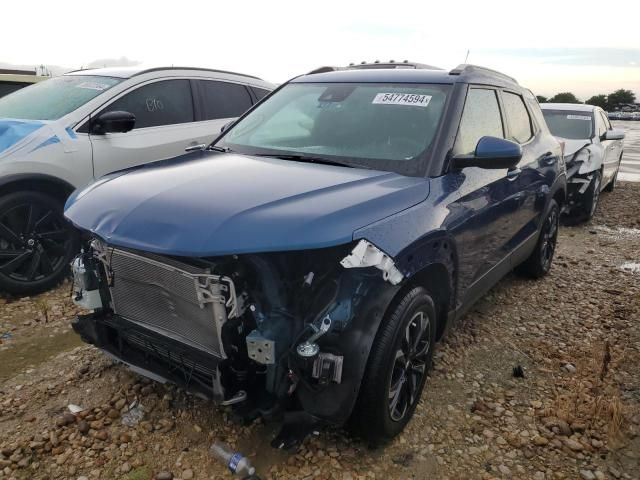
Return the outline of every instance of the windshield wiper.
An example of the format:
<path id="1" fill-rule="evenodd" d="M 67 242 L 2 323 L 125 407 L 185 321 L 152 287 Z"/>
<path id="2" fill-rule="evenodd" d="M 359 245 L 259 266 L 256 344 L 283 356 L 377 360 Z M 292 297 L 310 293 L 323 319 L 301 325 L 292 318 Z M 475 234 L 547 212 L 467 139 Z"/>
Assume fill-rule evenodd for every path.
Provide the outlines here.
<path id="1" fill-rule="evenodd" d="M 320 157 L 311 156 L 296 154 L 255 154 L 255 156 L 276 158 L 278 159 L 294 161 L 311 163 L 315 163 L 327 165 L 340 166 L 344 167 L 353 168 L 353 166 L 348 164 L 335 161 Z"/>
<path id="2" fill-rule="evenodd" d="M 207 149 L 207 150 L 211 150 L 224 153 L 229 153 L 233 151 L 231 148 L 227 147 L 222 147 L 214 145 L 210 145 Z"/>

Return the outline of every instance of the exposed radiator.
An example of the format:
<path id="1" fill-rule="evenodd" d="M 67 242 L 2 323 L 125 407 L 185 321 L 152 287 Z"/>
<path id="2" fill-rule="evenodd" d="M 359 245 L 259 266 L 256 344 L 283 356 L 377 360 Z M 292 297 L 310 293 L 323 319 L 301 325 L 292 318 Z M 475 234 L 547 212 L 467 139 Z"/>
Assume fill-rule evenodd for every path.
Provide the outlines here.
<path id="1" fill-rule="evenodd" d="M 221 328 L 228 317 L 233 317 L 237 307 L 237 300 L 233 283 L 230 279 L 211 274 L 204 270 L 169 259 L 155 256 L 151 258 L 126 251 L 106 247 L 102 252 L 101 257 L 110 272 L 111 279 L 111 293 L 115 313 L 129 320 L 162 334 L 205 351 L 221 358 L 226 358 L 221 339 Z"/>

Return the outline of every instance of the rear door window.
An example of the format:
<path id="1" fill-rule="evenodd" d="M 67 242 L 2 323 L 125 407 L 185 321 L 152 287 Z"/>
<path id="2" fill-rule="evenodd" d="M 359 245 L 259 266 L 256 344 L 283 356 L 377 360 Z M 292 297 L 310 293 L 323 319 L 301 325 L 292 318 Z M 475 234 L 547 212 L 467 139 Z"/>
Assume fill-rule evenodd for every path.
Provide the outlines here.
<path id="1" fill-rule="evenodd" d="M 510 92 L 503 92 L 503 102 L 509 126 L 509 139 L 521 144 L 525 143 L 533 137 L 532 132 L 531 119 L 521 96 Z"/>
<path id="2" fill-rule="evenodd" d="M 219 81 L 199 80 L 199 86 L 202 98 L 203 105 L 202 105 L 204 120 L 223 119 L 237 117 L 241 115 L 252 106 L 252 100 L 249 91 L 244 85 Z"/>
<path id="3" fill-rule="evenodd" d="M 112 111 L 126 111 L 134 114 L 136 118 L 135 129 L 180 124 L 194 121 L 194 113 L 191 89 L 189 80 L 181 79 L 175 79 L 156 82 L 144 85 L 118 99 L 108 106 L 103 112 Z"/>
<path id="4" fill-rule="evenodd" d="M 484 136 L 491 136 L 500 138 L 504 138 L 504 128 L 496 91 L 491 89 L 471 88 L 467 96 L 456 141 L 455 148 L 456 153 L 463 154 L 472 154 L 475 150 L 478 141 Z"/>

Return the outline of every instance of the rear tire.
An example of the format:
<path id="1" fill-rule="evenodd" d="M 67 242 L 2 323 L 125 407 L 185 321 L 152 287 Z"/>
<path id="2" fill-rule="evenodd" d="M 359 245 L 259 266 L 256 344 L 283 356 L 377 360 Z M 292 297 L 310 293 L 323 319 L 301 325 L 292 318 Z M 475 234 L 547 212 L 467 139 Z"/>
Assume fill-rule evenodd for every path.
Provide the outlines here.
<path id="1" fill-rule="evenodd" d="M 549 271 L 551 267 L 557 243 L 557 238 L 559 227 L 559 218 L 560 214 L 559 207 L 556 201 L 552 199 L 549 206 L 544 220 L 536 246 L 530 257 L 526 260 L 517 268 L 518 272 L 523 274 L 532 278 L 540 278 L 546 275 Z"/>
<path id="2" fill-rule="evenodd" d="M 402 431 L 412 416 L 419 401 L 432 362 L 436 331 L 436 311 L 434 301 L 423 287 L 414 287 L 389 308 L 373 343 L 357 402 L 350 420 L 350 426 L 355 433 L 374 443 L 391 439 Z"/>
<path id="3" fill-rule="evenodd" d="M 78 247 L 79 233 L 64 219 L 62 203 L 52 196 L 38 192 L 24 191 L 9 194 L 0 198 L 0 290 L 19 295 L 39 293 L 56 285 L 68 271 L 69 264 Z"/>

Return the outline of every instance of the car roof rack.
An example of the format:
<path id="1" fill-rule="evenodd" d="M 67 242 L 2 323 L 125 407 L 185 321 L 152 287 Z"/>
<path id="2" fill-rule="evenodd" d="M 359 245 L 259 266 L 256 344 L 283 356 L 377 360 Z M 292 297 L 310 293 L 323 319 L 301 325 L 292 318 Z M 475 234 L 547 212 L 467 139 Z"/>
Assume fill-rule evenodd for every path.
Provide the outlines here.
<path id="1" fill-rule="evenodd" d="M 415 69 L 438 70 L 444 70 L 435 66 L 417 62 L 413 62 L 408 60 L 398 61 L 391 60 L 387 62 L 383 62 L 376 60 L 373 62 L 362 61 L 360 64 L 352 63 L 345 67 L 327 66 L 319 67 L 307 73 L 309 74 L 324 73 L 333 71 L 348 70 L 361 70 L 384 69 Z"/>
<path id="2" fill-rule="evenodd" d="M 513 83 L 518 84 L 518 81 L 512 77 L 495 70 L 484 67 L 479 66 L 470 64 L 460 64 L 449 72 L 449 75 L 463 76 L 464 75 L 477 74 L 492 77 L 499 77 L 503 79 Z"/>
<path id="3" fill-rule="evenodd" d="M 247 74 L 217 69 L 198 67 L 165 66 L 167 67 L 157 67 L 147 68 L 136 71 L 132 71 L 131 75 L 127 78 L 132 78 L 140 75 L 157 71 L 172 70 L 190 70 L 211 72 L 235 75 L 254 79 L 262 81 L 264 80 L 259 77 Z M 65 72 L 70 73 L 86 72 L 92 70 L 102 70 L 103 67 L 91 67 L 86 69 L 82 68 Z M 110 68 L 114 69 L 121 68 L 125 69 L 131 67 L 104 67 L 105 68 Z"/>

